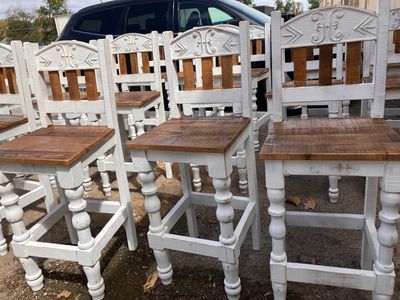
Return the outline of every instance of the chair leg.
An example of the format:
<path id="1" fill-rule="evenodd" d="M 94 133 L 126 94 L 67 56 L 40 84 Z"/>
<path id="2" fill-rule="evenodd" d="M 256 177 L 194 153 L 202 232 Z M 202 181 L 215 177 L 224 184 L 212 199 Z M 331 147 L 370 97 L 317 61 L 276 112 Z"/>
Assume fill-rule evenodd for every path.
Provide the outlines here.
<path id="1" fill-rule="evenodd" d="M 171 179 L 173 178 L 172 163 L 170 162 L 164 162 L 165 166 L 166 176 L 167 179 Z"/>
<path id="2" fill-rule="evenodd" d="M 142 184 L 142 192 L 145 198 L 144 206 L 149 216 L 150 225 L 148 230 L 152 233 L 160 233 L 165 230 L 165 226 L 161 222 L 162 218 L 160 213 L 161 203 L 157 195 L 157 187 L 155 181 L 155 175 L 153 171 L 149 165 L 149 170 L 140 171 L 138 175 L 139 179 Z M 172 278 L 173 272 L 167 250 L 163 249 L 153 249 L 154 253 L 157 263 L 157 269 L 159 277 L 163 284 L 167 285 L 172 282 Z"/>
<path id="3" fill-rule="evenodd" d="M 134 119 L 132 114 L 129 114 L 127 118 L 128 128 L 128 136 L 131 140 L 135 138 L 136 136 L 136 129 Z"/>
<path id="4" fill-rule="evenodd" d="M 49 212 L 57 206 L 56 199 L 55 201 L 54 196 L 50 181 L 48 176 L 43 175 L 39 175 L 39 181 L 42 186 L 44 189 L 46 194 L 45 199 L 45 204 L 47 212 Z"/>
<path id="5" fill-rule="evenodd" d="M 369 221 L 373 224 L 375 224 L 376 210 L 377 201 L 378 197 L 378 177 L 367 177 L 366 180 L 365 194 L 364 205 L 364 214 L 365 222 Z M 372 270 L 372 264 L 373 260 L 372 253 L 372 245 L 368 244 L 367 231 L 367 222 L 364 228 L 362 240 L 361 257 L 361 269 L 366 270 Z"/>
<path id="6" fill-rule="evenodd" d="M 5 176 L 4 174 L 0 174 L 0 189 L 1 203 L 5 208 L 5 217 L 10 224 L 13 232 L 13 243 L 24 243 L 30 236 L 30 232 L 27 230 L 23 221 L 23 209 L 18 205 L 19 197 L 14 191 L 14 185 L 11 179 L 16 175 L 11 175 Z M 26 274 L 25 276 L 27 283 L 33 291 L 39 291 L 43 286 L 43 276 L 41 270 L 33 258 L 27 256 L 19 259 Z"/>
<path id="7" fill-rule="evenodd" d="M 78 241 L 78 238 L 77 233 L 72 223 L 72 213 L 68 210 L 64 216 L 64 217 L 66 224 L 67 229 L 69 234 L 71 244 L 76 245 L 77 245 Z M 66 203 L 67 201 L 64 191 L 61 187 L 58 187 L 59 197 L 60 197 L 60 201 Z"/>
<path id="8" fill-rule="evenodd" d="M 72 223 L 78 235 L 78 248 L 81 250 L 87 250 L 91 248 L 95 245 L 95 241 L 91 233 L 90 226 L 90 215 L 86 212 L 87 202 L 83 199 L 84 189 L 82 184 L 76 188 L 68 189 L 64 189 L 66 198 L 69 202 L 68 208 L 73 215 L 72 219 Z M 89 293 L 93 299 L 99 300 L 104 298 L 104 281 L 101 275 L 99 261 L 97 261 L 91 266 L 83 266 L 83 268 L 88 280 L 88 285 Z"/>
<path id="9" fill-rule="evenodd" d="M 368 117 L 369 113 L 369 101 L 371 100 L 361 100 L 361 111 L 360 116 L 363 117 Z"/>
<path id="10" fill-rule="evenodd" d="M 83 185 L 85 193 L 87 193 L 91 191 L 92 189 L 92 182 L 89 171 L 89 166 L 85 166 L 83 172 L 84 170 L 84 178 Z"/>
<path id="11" fill-rule="evenodd" d="M 54 175 L 50 175 L 49 178 L 50 183 L 52 188 L 55 189 L 53 188 L 57 188 L 57 183 L 56 179 Z"/>
<path id="12" fill-rule="evenodd" d="M 104 195 L 107 197 L 111 196 L 111 186 L 109 178 L 109 176 L 106 170 L 99 170 L 100 176 L 101 176 L 103 191 Z M 107 156 L 103 155 L 98 158 L 98 160 L 97 165 L 99 166 L 100 164 L 104 165 L 104 162 Z"/>
<path id="13" fill-rule="evenodd" d="M 253 115 L 252 119 L 253 125 L 254 147 L 254 149 L 257 153 L 260 149 L 259 140 L 259 130 L 258 126 L 257 109 L 258 109 L 257 104 L 257 95 L 256 97 L 257 91 L 257 82 L 256 84 L 252 86 L 252 105 Z"/>
<path id="14" fill-rule="evenodd" d="M 285 210 L 285 194 L 284 189 L 267 188 L 267 193 L 270 204 L 268 211 L 271 217 L 271 222 L 269 228 L 269 232 L 272 239 L 272 251 L 270 255 L 270 264 L 272 288 L 273 290 L 275 300 L 282 300 L 286 299 L 287 283 L 287 278 L 286 276 L 287 270 L 286 266 L 287 262 L 287 258 L 285 250 L 285 244 L 286 228 L 284 220 Z"/>
<path id="15" fill-rule="evenodd" d="M 246 161 L 246 150 L 244 146 L 245 145 L 241 145 L 237 151 L 237 165 L 239 177 L 239 187 L 242 194 L 247 194 L 248 192 L 248 182 L 247 178 Z"/>
<path id="16" fill-rule="evenodd" d="M 387 300 L 391 299 L 394 291 L 395 279 L 394 265 L 392 260 L 393 258 L 393 247 L 398 243 L 398 234 L 396 224 L 400 216 L 398 212 L 400 204 L 400 182 L 397 177 L 397 191 L 393 193 L 393 188 L 395 185 L 394 178 L 389 178 L 393 180 L 388 184 L 387 185 L 391 187 L 390 191 L 386 190 L 386 185 L 382 185 L 380 197 L 382 209 L 379 213 L 379 218 L 381 222 L 377 235 L 379 247 L 377 258 L 373 266 L 373 270 L 377 278 L 377 282 L 373 296 L 373 300 Z"/>
<path id="17" fill-rule="evenodd" d="M 4 236 L 3 229 L 0 221 L 0 256 L 4 256 L 7 255 L 8 251 L 8 248 L 6 240 Z"/>
<path id="18" fill-rule="evenodd" d="M 337 203 L 339 195 L 339 191 L 338 186 L 339 176 L 329 176 L 329 181 L 330 185 L 329 190 L 329 198 L 331 203 Z"/>
<path id="19" fill-rule="evenodd" d="M 137 136 L 139 136 L 145 133 L 144 126 L 144 122 L 142 121 L 136 121 L 135 123 L 137 130 Z"/>
<path id="20" fill-rule="evenodd" d="M 343 118 L 348 118 L 349 116 L 349 109 L 350 101 L 348 100 L 344 100 L 343 103 Z"/>
<path id="21" fill-rule="evenodd" d="M 304 105 L 301 108 L 301 119 L 308 119 L 308 106 Z"/>
<path id="22" fill-rule="evenodd" d="M 195 164 L 191 164 L 190 166 L 191 166 L 193 178 L 193 183 L 194 189 L 196 192 L 200 192 L 202 187 L 201 179 L 200 174 L 200 170 L 199 166 Z"/>
<path id="23" fill-rule="evenodd" d="M 232 194 L 230 190 L 231 181 L 229 177 L 227 178 L 213 178 L 213 185 L 216 191 L 215 196 L 215 200 L 217 204 L 216 216 L 220 224 L 220 232 L 219 241 L 222 245 L 227 246 L 233 245 L 236 242 L 237 238 L 234 232 L 233 224 L 234 210 L 231 203 L 232 199 Z M 225 291 L 229 299 L 239 299 L 241 288 L 239 273 L 238 261 L 237 260 L 234 264 L 222 262 L 225 278 L 224 283 L 225 287 Z"/>
<path id="24" fill-rule="evenodd" d="M 189 197 L 192 192 L 192 186 L 190 180 L 190 173 L 189 166 L 190 165 L 182 163 L 178 165 L 180 166 L 181 182 L 183 193 L 184 195 Z M 186 215 L 188 227 L 189 236 L 194 237 L 198 237 L 198 229 L 196 217 L 195 208 L 191 203 L 186 210 Z"/>

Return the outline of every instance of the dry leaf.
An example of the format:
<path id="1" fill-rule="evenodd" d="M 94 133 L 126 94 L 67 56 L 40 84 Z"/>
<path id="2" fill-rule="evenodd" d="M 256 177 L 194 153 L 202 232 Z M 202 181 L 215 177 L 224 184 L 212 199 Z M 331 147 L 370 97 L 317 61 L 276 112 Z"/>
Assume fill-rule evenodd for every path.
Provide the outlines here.
<path id="1" fill-rule="evenodd" d="M 71 292 L 66 290 L 63 290 L 62 292 L 57 295 L 57 299 L 62 298 L 68 298 L 71 294 Z"/>
<path id="2" fill-rule="evenodd" d="M 218 219 L 216 218 L 218 217 L 213 216 L 212 218 L 211 216 L 208 220 L 208 224 L 214 225 L 218 225 L 219 223 Z"/>
<path id="3" fill-rule="evenodd" d="M 149 293 L 152 288 L 153 288 L 155 284 L 158 279 L 158 272 L 156 271 L 154 271 L 148 278 L 146 283 L 145 283 L 143 287 L 144 291 L 144 293 Z"/>
<path id="4" fill-rule="evenodd" d="M 304 209 L 307 210 L 315 210 L 316 206 L 316 202 L 314 198 L 313 197 L 309 197 L 304 205 Z"/>
<path id="5" fill-rule="evenodd" d="M 299 206 L 301 204 L 301 200 L 300 197 L 296 196 L 289 196 L 286 198 L 286 202 L 287 202 L 296 206 Z"/>
<path id="6" fill-rule="evenodd" d="M 316 265 L 318 261 L 317 262 L 317 258 L 313 256 L 312 258 L 311 256 L 310 262 L 311 264 Z"/>

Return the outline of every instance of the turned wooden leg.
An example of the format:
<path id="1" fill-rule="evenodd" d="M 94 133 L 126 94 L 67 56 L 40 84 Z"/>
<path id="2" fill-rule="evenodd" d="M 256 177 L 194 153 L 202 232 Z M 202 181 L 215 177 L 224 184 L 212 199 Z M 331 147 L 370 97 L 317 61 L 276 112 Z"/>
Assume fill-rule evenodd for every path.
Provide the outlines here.
<path id="1" fill-rule="evenodd" d="M 301 119 L 308 119 L 308 106 L 304 105 L 301 108 Z"/>
<path id="2" fill-rule="evenodd" d="M 92 182 L 89 171 L 89 166 L 85 166 L 83 172 L 84 170 L 84 177 L 83 185 L 85 193 L 87 193 L 92 190 Z"/>
<path id="3" fill-rule="evenodd" d="M 239 187 L 242 194 L 247 194 L 248 192 L 248 182 L 247 178 L 246 161 L 246 151 L 244 145 L 241 145 L 237 151 L 237 165 L 239 177 Z"/>
<path id="4" fill-rule="evenodd" d="M 191 164 L 190 167 L 191 165 L 193 179 L 193 183 L 194 189 L 196 192 L 200 192 L 202 187 L 201 179 L 200 174 L 200 170 L 199 166 L 195 164 Z"/>
<path id="5" fill-rule="evenodd" d="M 252 105 L 253 115 L 252 119 L 253 125 L 254 145 L 254 149 L 257 153 L 258 152 L 260 147 L 259 142 L 259 130 L 258 125 L 257 108 L 258 110 L 257 103 L 257 99 L 256 95 L 257 91 L 257 85 L 256 85 L 252 87 Z"/>
<path id="6" fill-rule="evenodd" d="M 144 126 L 144 125 L 143 121 L 136 121 L 135 123 L 137 130 L 137 136 L 139 136 L 145 133 Z"/>
<path id="7" fill-rule="evenodd" d="M 179 164 L 180 168 L 181 180 L 182 190 L 184 195 L 190 198 L 191 193 L 193 192 L 190 177 L 190 172 L 189 165 L 187 164 L 181 163 Z M 198 237 L 198 229 L 196 215 L 195 208 L 193 204 L 189 204 L 187 208 L 186 209 L 186 215 L 188 227 L 189 236 L 194 237 Z"/>
<path id="8" fill-rule="evenodd" d="M 400 193 L 396 192 L 397 193 L 385 191 L 385 187 L 383 185 L 380 195 L 382 209 L 379 213 L 379 218 L 381 222 L 377 235 L 379 246 L 378 255 L 376 261 L 374 262 L 373 269 L 377 277 L 377 282 L 373 296 L 373 300 L 387 300 L 391 299 L 394 291 L 395 278 L 394 265 L 392 260 L 393 258 L 393 247 L 398 243 L 398 234 L 396 224 L 400 216 L 398 211 L 400 203 Z"/>
<path id="9" fill-rule="evenodd" d="M 344 118 L 348 118 L 349 116 L 349 109 L 350 101 L 348 100 L 344 100 L 343 103 L 343 116 Z"/>
<path id="10" fill-rule="evenodd" d="M 337 203 L 337 202 L 339 195 L 339 191 L 338 186 L 339 176 L 329 176 L 329 181 L 330 185 L 329 190 L 329 198 L 331 203 Z"/>
<path id="11" fill-rule="evenodd" d="M 237 238 L 234 232 L 233 224 L 234 210 L 231 203 L 232 199 L 232 194 L 230 190 L 231 181 L 229 177 L 227 178 L 213 178 L 213 184 L 216 191 L 214 198 L 217 204 L 216 216 L 220 224 L 220 231 L 219 242 L 223 245 L 227 246 L 232 245 L 236 242 Z M 239 275 L 238 261 L 233 264 L 222 262 L 225 277 L 224 284 L 226 293 L 229 299 L 238 299 L 240 295 L 241 287 Z"/>
<path id="12" fill-rule="evenodd" d="M 149 217 L 150 225 L 148 230 L 152 233 L 158 233 L 162 232 L 165 228 L 161 221 L 161 216 L 160 211 L 161 207 L 161 203 L 157 195 L 157 189 L 154 172 L 151 170 L 147 171 L 142 171 L 138 174 L 140 182 L 142 183 L 142 193 L 145 197 L 145 201 L 144 205 Z M 163 249 L 153 249 L 154 253 L 157 263 L 157 269 L 160 280 L 161 279 L 162 283 L 166 285 L 172 283 L 172 277 L 173 273 L 172 266 L 169 259 L 167 250 Z"/>
<path id="13" fill-rule="evenodd" d="M 102 181 L 103 192 L 106 197 L 112 196 L 111 195 L 111 186 L 109 178 L 109 176 L 106 170 L 101 169 L 101 171 L 99 168 L 99 171 Z M 104 165 L 104 160 L 105 162 L 106 157 L 107 156 L 103 155 L 98 158 L 97 166 L 98 165 Z"/>
<path id="14" fill-rule="evenodd" d="M 0 224 L 0 256 L 4 256 L 7 255 L 8 251 L 8 248 L 6 240 L 4 236 L 3 229 L 1 223 Z"/>
<path id="15" fill-rule="evenodd" d="M 0 187 L 1 205 L 3 205 L 5 209 L 5 217 L 10 224 L 13 232 L 13 242 L 18 243 L 23 243 L 30 237 L 30 233 L 27 230 L 23 221 L 23 209 L 18 205 L 19 197 L 14 191 L 14 185 L 12 181 L 13 175 L 6 176 L 0 174 Z M 26 257 L 20 257 L 19 259 L 26 274 L 25 276 L 27 283 L 33 291 L 39 291 L 43 286 L 43 276 L 41 270 L 33 258 L 28 256 Z"/>
<path id="16" fill-rule="evenodd" d="M 54 175 L 49 175 L 49 179 L 51 186 L 53 189 L 56 188 L 57 188 L 57 183 L 56 179 Z"/>
<path id="17" fill-rule="evenodd" d="M 270 265 L 271 279 L 274 296 L 274 299 L 279 300 L 286 299 L 287 282 L 286 271 L 287 256 L 285 250 L 285 242 L 286 228 L 284 220 L 285 208 L 284 204 L 285 202 L 285 194 L 284 189 L 267 188 L 267 193 L 270 204 L 268 212 L 271 217 L 271 222 L 269 228 L 269 232 L 272 239 L 272 251 L 270 255 Z"/>
<path id="18" fill-rule="evenodd" d="M 134 119 L 132 114 L 129 114 L 127 118 L 128 128 L 128 135 L 129 139 L 134 139 L 136 136 L 136 129 Z"/>
<path id="19" fill-rule="evenodd" d="M 85 126 L 89 125 L 89 122 L 88 115 L 85 113 L 81 115 L 80 118 L 80 124 L 81 126 Z"/>
<path id="20" fill-rule="evenodd" d="M 78 239 L 78 248 L 81 250 L 87 250 L 91 248 L 95 245 L 95 241 L 91 233 L 90 226 L 90 215 L 86 212 L 87 202 L 83 198 L 84 189 L 82 185 L 73 189 L 64 189 L 66 198 L 69 202 L 68 208 L 72 215 L 72 224 L 77 233 Z M 93 266 L 83 266 L 86 275 L 88 280 L 88 285 L 89 293 L 93 299 L 104 299 L 104 282 L 101 276 L 100 267 L 98 260 Z"/>

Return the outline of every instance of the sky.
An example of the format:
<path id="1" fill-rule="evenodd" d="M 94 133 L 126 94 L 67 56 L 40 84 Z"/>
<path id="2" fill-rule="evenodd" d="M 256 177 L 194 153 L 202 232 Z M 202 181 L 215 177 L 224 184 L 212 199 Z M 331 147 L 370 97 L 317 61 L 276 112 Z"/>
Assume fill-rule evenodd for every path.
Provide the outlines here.
<path id="1" fill-rule="evenodd" d="M 16 5 L 21 6 L 28 9 L 34 9 L 38 7 L 42 4 L 42 0 L 1 0 L 0 13 L 0 19 L 5 17 L 7 9 L 11 6 L 15 6 Z M 100 0 L 68 0 L 69 6 L 72 11 L 75 12 L 84 7 L 101 2 Z M 275 0 L 253 0 L 255 5 L 267 5 L 274 6 Z M 308 8 L 308 4 L 307 0 L 297 0 L 303 4 L 304 9 Z"/>

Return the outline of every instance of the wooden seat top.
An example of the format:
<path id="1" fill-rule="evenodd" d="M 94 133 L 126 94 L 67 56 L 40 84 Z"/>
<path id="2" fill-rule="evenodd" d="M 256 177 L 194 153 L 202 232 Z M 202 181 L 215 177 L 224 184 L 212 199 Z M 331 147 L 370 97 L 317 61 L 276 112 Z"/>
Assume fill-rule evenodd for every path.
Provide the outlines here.
<path id="1" fill-rule="evenodd" d="M 250 118 L 234 117 L 211 117 L 189 118 L 173 119 L 169 120 L 127 143 L 126 147 L 129 149 L 150 150 L 172 151 L 179 152 L 192 152 L 215 153 L 225 153 L 250 123 Z"/>
<path id="2" fill-rule="evenodd" d="M 268 132 L 268 136 L 260 152 L 260 158 L 266 160 L 354 160 L 377 161 L 395 161 L 400 160 L 400 135 L 387 125 L 383 119 L 358 118 L 343 119 L 311 118 L 306 120 L 296 119 L 274 123 Z"/>
<path id="3" fill-rule="evenodd" d="M 386 82 L 386 88 L 387 90 L 400 89 L 400 75 L 387 75 Z M 364 82 L 368 83 L 372 83 L 373 77 L 371 76 L 364 78 Z"/>
<path id="4" fill-rule="evenodd" d="M 17 116 L 2 114 L 0 114 L 0 131 L 6 130 L 11 128 L 28 122 L 28 120 L 26 117 L 22 116 Z"/>
<path id="5" fill-rule="evenodd" d="M 90 152 L 94 150 L 113 136 L 114 130 L 103 126 L 48 126 L 50 127 L 40 129 L 17 138 L 9 142 L 0 145 L 0 163 L 26 164 L 41 165 L 50 165 L 71 166 Z"/>
<path id="6" fill-rule="evenodd" d="M 116 103 L 117 107 L 120 106 L 124 106 L 141 107 L 151 102 L 159 97 L 160 97 L 160 92 L 156 91 L 134 91 L 132 92 L 121 92 L 115 93 Z"/>

